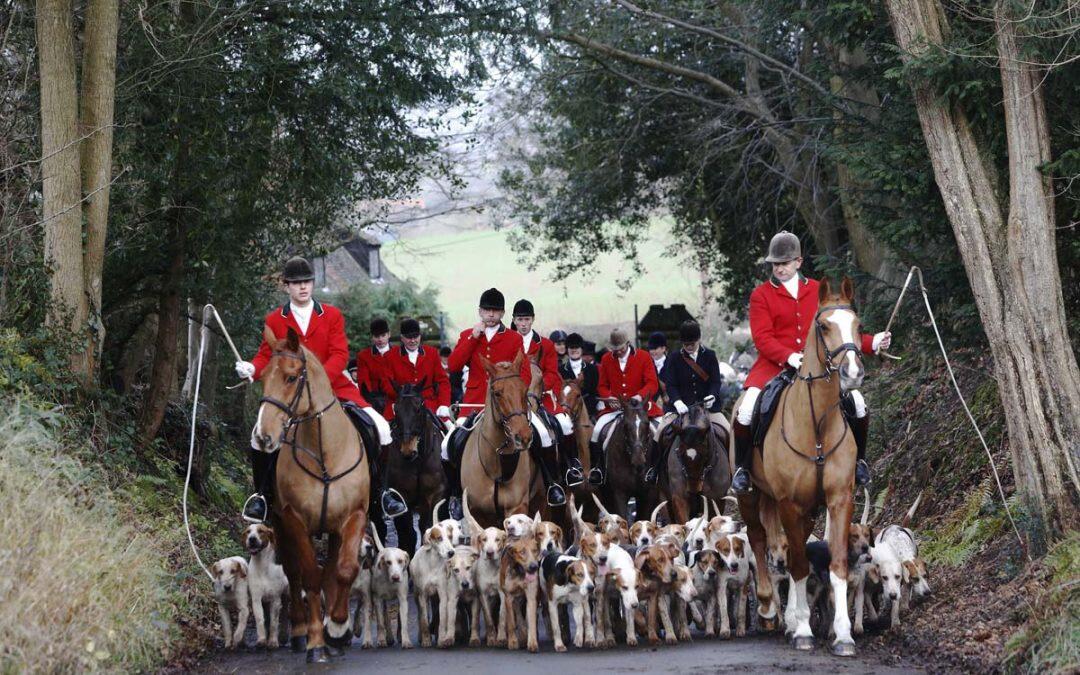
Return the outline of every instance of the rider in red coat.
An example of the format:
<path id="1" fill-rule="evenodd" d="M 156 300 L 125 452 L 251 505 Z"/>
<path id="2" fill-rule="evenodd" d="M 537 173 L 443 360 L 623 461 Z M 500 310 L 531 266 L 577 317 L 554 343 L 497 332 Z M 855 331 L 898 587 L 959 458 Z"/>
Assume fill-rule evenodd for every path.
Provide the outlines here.
<path id="1" fill-rule="evenodd" d="M 446 419 L 450 418 L 450 381 L 436 350 L 422 345 L 420 325 L 416 319 L 406 318 L 401 321 L 400 331 L 402 343 L 400 347 L 390 350 L 384 359 L 388 378 L 391 384 L 390 396 L 385 415 L 389 420 L 394 418 L 393 404 L 397 401 L 397 389 L 407 384 L 422 386 L 421 395 L 427 408 L 440 417 Z"/>
<path id="2" fill-rule="evenodd" d="M 515 328 L 522 338 L 526 355 L 535 360 L 542 373 L 543 383 L 542 402 L 544 409 L 557 421 L 552 430 L 560 437 L 553 440 L 559 446 L 560 452 L 567 460 L 565 479 L 568 486 L 576 486 L 584 481 L 583 468 L 577 455 L 577 447 L 573 437 L 573 424 L 566 409 L 561 403 L 562 377 L 559 372 L 559 363 L 555 346 L 549 338 L 543 337 L 533 329 L 535 311 L 531 301 L 522 298 L 513 307 L 513 322 Z M 534 429 L 543 437 L 548 433 L 547 428 L 535 414 L 530 416 Z M 549 464 L 555 464 L 550 457 Z"/>
<path id="3" fill-rule="evenodd" d="M 601 359 L 599 367 L 599 380 L 597 388 L 598 403 L 596 408 L 601 413 L 595 424 L 590 442 L 592 465 L 589 476 L 589 482 L 594 485 L 602 485 L 605 479 L 603 468 L 605 467 L 601 434 L 608 423 L 621 413 L 620 409 L 605 399 L 633 399 L 645 402 L 648 416 L 652 419 L 660 417 L 663 412 L 653 399 L 660 388 L 655 365 L 647 352 L 636 349 L 631 345 L 624 331 L 617 328 L 611 331 L 609 338 L 609 350 Z"/>
<path id="4" fill-rule="evenodd" d="M 278 339 L 286 338 L 289 328 L 296 332 L 302 345 L 315 355 L 326 371 L 335 395 L 363 437 L 367 449 L 385 448 L 392 440 L 388 423 L 364 398 L 345 372 L 348 360 L 348 344 L 345 334 L 343 317 L 338 309 L 330 305 L 320 303 L 312 298 L 314 271 L 305 258 L 295 257 L 286 261 L 283 278 L 290 301 L 266 315 L 265 324 Z M 248 499 L 244 507 L 243 518 L 255 522 L 263 522 L 268 514 L 268 503 L 277 453 L 264 453 L 253 435 L 251 460 L 257 492 Z M 238 361 L 235 365 L 237 375 L 258 380 L 272 356 L 272 350 L 265 338 L 252 362 Z M 405 503 L 396 491 L 384 489 L 380 498 L 383 510 L 391 517 L 405 513 Z M 371 461 L 372 471 L 377 473 L 376 462 Z M 372 434 L 368 426 L 373 426 L 377 434 Z"/>
<path id="5" fill-rule="evenodd" d="M 761 284 L 752 292 L 750 303 L 750 330 L 759 355 L 743 385 L 746 392 L 739 407 L 732 430 L 735 441 L 737 468 L 732 480 L 732 488 L 737 492 L 747 493 L 751 488 L 750 469 L 754 407 L 761 390 L 770 380 L 787 368 L 798 369 L 801 365 L 805 344 L 818 310 L 818 281 L 804 277 L 799 271 L 802 263 L 800 242 L 794 234 L 784 231 L 772 237 L 766 261 L 772 265 L 772 275 L 769 281 Z M 851 390 L 845 407 L 849 410 L 848 419 L 858 450 L 856 481 L 860 486 L 870 482 L 870 472 L 865 460 L 865 454 L 869 419 L 863 397 L 857 390 Z M 880 348 L 889 348 L 892 334 L 884 332 L 874 335 L 864 334 L 859 336 L 860 349 L 867 354 L 872 354 Z"/>
<path id="6" fill-rule="evenodd" d="M 356 381 L 361 393 L 365 395 L 376 409 L 385 409 L 391 392 L 385 360 L 390 351 L 390 331 L 388 321 L 382 317 L 371 320 L 370 333 L 372 337 L 372 345 L 356 353 Z"/>

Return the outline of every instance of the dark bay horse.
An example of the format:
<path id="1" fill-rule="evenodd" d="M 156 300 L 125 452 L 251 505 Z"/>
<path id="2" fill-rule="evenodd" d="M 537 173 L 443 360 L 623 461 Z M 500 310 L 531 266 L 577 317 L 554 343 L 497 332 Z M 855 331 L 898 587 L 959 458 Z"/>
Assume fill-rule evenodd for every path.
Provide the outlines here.
<path id="1" fill-rule="evenodd" d="M 659 480 L 661 497 L 669 501 L 669 507 L 675 522 L 684 523 L 690 519 L 693 506 L 700 502 L 699 495 L 718 501 L 724 498 L 730 486 L 731 473 L 726 450 L 729 442 L 730 433 L 727 427 L 712 423 L 705 404 L 699 403 L 694 405 L 670 425 L 674 432 L 671 440 L 673 447 L 667 456 L 666 470 Z"/>
<path id="2" fill-rule="evenodd" d="M 413 526 L 413 512 L 418 513 L 421 533 L 431 526 L 433 507 L 449 495 L 440 458 L 440 446 L 443 435 L 442 426 L 434 415 L 425 405 L 422 396 L 426 383 L 422 381 L 419 385 L 407 384 L 399 387 L 394 385 L 396 396 L 394 407 L 394 418 L 391 423 L 393 439 L 383 470 L 389 471 L 389 484 L 400 492 L 410 510 L 394 521 L 398 537 L 398 547 L 413 555 L 416 549 L 416 533 Z M 376 518 L 374 524 L 385 542 L 386 528 L 384 519 Z"/>
<path id="3" fill-rule="evenodd" d="M 613 512 L 631 522 L 628 502 L 631 497 L 635 498 L 638 517 L 652 509 L 657 501 L 656 489 L 644 481 L 644 473 L 647 467 L 647 459 L 652 438 L 652 431 L 645 404 L 632 398 L 608 399 L 621 408 L 622 414 L 613 422 L 604 454 L 606 465 L 606 481 L 602 487 L 603 503 L 609 506 Z"/>
<path id="4" fill-rule="evenodd" d="M 520 351 L 513 362 L 492 363 L 481 356 L 480 360 L 489 382 L 484 411 L 466 442 L 461 462 L 461 486 L 470 494 L 470 511 L 482 527 L 501 527 L 505 516 L 533 513 L 543 505 L 543 484 L 539 472 L 527 450 L 532 441 L 533 430 L 529 420 L 527 389 L 519 373 L 524 353 Z"/>
<path id="5" fill-rule="evenodd" d="M 811 532 L 815 510 L 824 504 L 832 524 L 827 542 L 831 553 L 830 576 L 833 598 L 847 598 L 847 546 L 852 513 L 856 444 L 840 408 L 842 390 L 859 388 L 865 375 L 857 344 L 859 321 L 852 305 L 854 293 L 850 279 L 843 278 L 839 293 L 834 293 L 827 279 L 820 282 L 819 307 L 809 330 L 804 358 L 796 380 L 781 396 L 776 414 L 760 449 L 755 448 L 752 463 L 753 493 L 739 496 L 740 509 L 757 562 L 756 576 L 760 618 L 770 626 L 775 620 L 778 607 L 767 566 L 765 521 L 777 514 L 787 538 L 790 576 L 795 588 L 795 625 L 786 628 L 793 633 L 794 648 L 808 651 L 814 645 L 807 594 L 808 563 L 805 543 Z M 834 613 L 832 653 L 847 657 L 856 654 L 846 602 Z"/>
<path id="6" fill-rule="evenodd" d="M 327 643 L 337 650 L 351 643 L 349 603 L 351 586 L 359 570 L 358 551 L 368 522 L 369 481 L 368 460 L 360 436 L 335 397 L 328 377 L 317 357 L 300 345 L 298 336 L 291 328 L 285 340 L 278 340 L 268 327 L 263 335 L 274 352 L 261 377 L 263 392 L 254 436 L 264 451 L 281 450 L 276 461 L 276 495 L 272 519 L 290 592 L 291 643 L 295 652 L 306 647 L 308 662 L 328 661 Z M 328 554 L 322 567 L 317 560 L 312 537 L 328 533 Z M 324 629 L 324 597 L 328 610 Z"/>

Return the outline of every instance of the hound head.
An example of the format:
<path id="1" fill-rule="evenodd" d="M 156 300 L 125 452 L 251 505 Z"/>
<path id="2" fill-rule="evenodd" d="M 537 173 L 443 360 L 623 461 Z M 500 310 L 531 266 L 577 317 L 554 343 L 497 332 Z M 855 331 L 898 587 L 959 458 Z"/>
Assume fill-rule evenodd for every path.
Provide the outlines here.
<path id="1" fill-rule="evenodd" d="M 395 584 L 401 583 L 403 580 L 407 581 L 410 558 L 409 554 L 402 549 L 391 547 L 387 547 L 378 553 L 376 560 L 376 566 L 379 571 L 387 576 L 390 581 Z"/>
<path id="2" fill-rule="evenodd" d="M 214 593 L 219 596 L 231 594 L 240 582 L 247 579 L 248 569 L 246 561 L 239 557 L 223 558 L 214 563 L 210 569 L 213 580 Z"/>
<path id="3" fill-rule="evenodd" d="M 265 524 L 258 523 L 249 525 L 245 530 L 242 539 L 243 544 L 250 555 L 255 556 L 268 548 L 272 550 L 275 543 L 275 535 L 273 530 Z"/>

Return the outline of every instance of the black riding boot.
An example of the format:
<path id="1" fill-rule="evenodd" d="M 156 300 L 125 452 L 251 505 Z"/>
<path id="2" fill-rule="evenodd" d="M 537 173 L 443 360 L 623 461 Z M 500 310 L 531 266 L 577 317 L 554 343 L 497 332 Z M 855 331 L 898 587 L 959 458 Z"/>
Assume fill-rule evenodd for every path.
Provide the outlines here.
<path id="1" fill-rule="evenodd" d="M 563 454 L 566 458 L 567 468 L 565 475 L 566 483 L 568 487 L 574 487 L 581 484 L 584 480 L 584 472 L 579 458 L 576 438 L 572 436 L 560 436 L 560 442 Z"/>
<path id="2" fill-rule="evenodd" d="M 753 440 L 751 427 L 740 423 L 736 420 L 732 426 L 735 444 L 735 456 L 737 468 L 732 478 L 731 489 L 738 494 L 747 494 L 753 489 L 750 475 L 752 458 Z"/>
<path id="3" fill-rule="evenodd" d="M 265 522 L 269 515 L 273 494 L 273 488 L 276 463 L 278 452 L 268 453 L 249 448 L 255 492 L 246 500 L 242 513 L 242 518 L 248 522 L 259 523 Z"/>
<path id="4" fill-rule="evenodd" d="M 547 493 L 547 503 L 551 506 L 560 506 L 566 503 L 565 493 L 561 486 L 554 480 L 554 471 L 547 457 L 548 452 L 544 449 L 538 447 L 538 443 L 533 443 L 530 447 L 530 453 L 533 459 L 539 467 L 544 485 Z"/>
<path id="5" fill-rule="evenodd" d="M 378 432 L 359 405 L 351 402 L 343 402 L 343 407 L 360 434 L 367 454 L 371 473 L 371 485 L 380 485 L 380 505 L 385 517 L 394 518 L 403 514 L 408 510 L 403 498 L 396 490 L 388 486 L 389 473 L 381 465 L 385 463 L 387 455 L 386 448 L 379 443 Z"/>
<path id="6" fill-rule="evenodd" d="M 605 455 L 602 443 L 597 441 L 590 441 L 589 447 L 591 468 L 589 475 L 589 483 L 594 486 L 603 486 L 606 480 L 605 470 L 606 472 Z"/>
<path id="7" fill-rule="evenodd" d="M 871 480 L 871 474 L 868 465 L 865 460 L 868 433 L 869 419 L 868 414 L 860 418 L 852 416 L 848 421 L 853 436 L 857 446 L 857 460 L 855 474 L 855 483 L 860 486 L 865 486 L 869 484 Z"/>
<path id="8" fill-rule="evenodd" d="M 462 490 L 460 476 L 460 467 L 448 460 L 441 460 L 447 485 L 449 495 L 447 505 L 449 516 L 456 520 L 460 520 L 464 519 L 464 515 L 461 504 L 462 494 Z"/>
<path id="9" fill-rule="evenodd" d="M 396 489 L 389 487 L 389 478 L 390 472 L 387 466 L 390 446 L 381 446 L 379 455 L 380 473 L 380 505 L 385 516 L 392 519 L 405 514 L 409 509 L 401 494 Z"/>
<path id="10" fill-rule="evenodd" d="M 665 454 L 661 452 L 659 441 L 650 445 L 648 452 L 648 460 L 649 468 L 646 472 L 644 479 L 647 484 L 657 484 L 658 478 Z"/>

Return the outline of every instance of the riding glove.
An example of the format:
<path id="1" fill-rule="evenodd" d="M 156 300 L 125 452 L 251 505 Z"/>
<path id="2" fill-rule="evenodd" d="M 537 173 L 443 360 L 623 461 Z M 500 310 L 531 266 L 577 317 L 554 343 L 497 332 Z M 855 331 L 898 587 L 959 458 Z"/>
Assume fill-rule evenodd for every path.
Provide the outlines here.
<path id="1" fill-rule="evenodd" d="M 801 366 L 803 358 L 803 353 L 795 352 L 788 357 L 787 362 L 790 366 L 798 370 Z"/>
<path id="2" fill-rule="evenodd" d="M 235 364 L 235 370 L 238 376 L 243 379 L 249 379 L 253 377 L 255 373 L 255 367 L 251 362 L 245 361 L 237 361 Z"/>
<path id="3" fill-rule="evenodd" d="M 888 349 L 891 344 L 891 332 L 881 332 L 874 335 L 872 341 L 872 350 L 876 352 L 882 349 Z"/>
<path id="4" fill-rule="evenodd" d="M 673 404 L 676 411 L 680 414 L 684 414 L 688 412 L 688 408 L 685 403 L 681 400 L 676 400 Z"/>
<path id="5" fill-rule="evenodd" d="M 451 413 L 449 407 L 444 405 L 445 406 L 439 406 L 436 411 L 436 416 L 443 418 L 451 418 Z"/>

